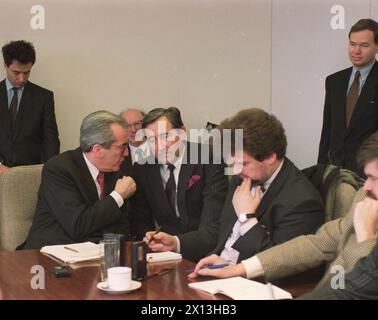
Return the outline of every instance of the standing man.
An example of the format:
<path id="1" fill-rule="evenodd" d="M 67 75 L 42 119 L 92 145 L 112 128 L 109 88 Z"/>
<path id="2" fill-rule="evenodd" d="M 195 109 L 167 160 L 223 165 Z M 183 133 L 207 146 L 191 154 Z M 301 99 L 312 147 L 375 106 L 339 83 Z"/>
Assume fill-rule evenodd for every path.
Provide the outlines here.
<path id="1" fill-rule="evenodd" d="M 348 54 L 353 66 L 328 76 L 326 80 L 326 90 L 322 130 L 319 148 L 318 163 L 330 163 L 356 172 L 363 176 L 363 171 L 358 171 L 355 160 L 357 151 L 363 140 L 378 130 L 378 65 L 375 59 L 378 48 L 378 23 L 371 19 L 360 19 L 351 29 L 349 33 L 349 41 Z"/>
<path id="2" fill-rule="evenodd" d="M 4 61 L 4 65 L 7 77 L 0 84 L 0 174 L 6 171 L 9 167 L 44 163 L 53 156 L 59 153 L 60 143 L 54 109 L 54 102 L 53 93 L 28 81 L 32 67 L 36 60 L 35 51 L 33 45 L 25 41 L 22 40 L 18 41 L 13 41 L 3 46 L 2 50 Z"/>
<path id="3" fill-rule="evenodd" d="M 126 121 L 129 134 L 129 142 L 128 147 L 129 155 L 125 159 L 120 169 L 125 172 L 130 172 L 132 165 L 136 162 L 141 161 L 149 156 L 149 150 L 148 145 L 143 139 L 143 134 L 141 134 L 142 125 L 142 121 L 145 114 L 141 110 L 135 109 L 130 108 L 120 114 Z M 139 130 L 139 134 L 137 134 Z"/>
<path id="4" fill-rule="evenodd" d="M 176 107 L 152 109 L 143 119 L 143 127 L 146 132 L 147 142 L 150 147 L 151 155 L 144 164 L 134 163 L 133 174 L 138 189 L 131 201 L 130 221 L 133 233 L 142 239 L 149 230 L 146 239 L 151 239 L 155 225 L 160 226 L 161 230 L 150 244 L 160 247 L 161 251 L 171 250 L 181 252 L 186 259 L 197 260 L 215 247 L 218 228 L 218 222 L 227 190 L 228 180 L 224 173 L 224 164 L 213 163 L 212 152 L 209 152 L 209 157 L 202 162 L 200 145 L 195 143 L 189 143 L 186 139 L 185 127 L 182 121 L 180 112 Z M 167 243 L 159 243 L 158 238 L 162 235 L 166 235 L 168 239 Z M 191 161 L 196 154 L 197 161 Z"/>
<path id="5" fill-rule="evenodd" d="M 38 195 L 38 200 L 32 225 L 23 249 L 40 248 L 46 245 L 66 244 L 89 241 L 98 242 L 106 232 L 114 233 L 129 234 L 130 230 L 127 212 L 127 200 L 135 191 L 135 183 L 132 178 L 123 176 L 118 172 L 127 148 L 128 136 L 124 119 L 106 111 L 99 111 L 90 114 L 82 121 L 80 132 L 80 148 L 62 153 L 49 160 L 43 167 L 41 184 Z"/>

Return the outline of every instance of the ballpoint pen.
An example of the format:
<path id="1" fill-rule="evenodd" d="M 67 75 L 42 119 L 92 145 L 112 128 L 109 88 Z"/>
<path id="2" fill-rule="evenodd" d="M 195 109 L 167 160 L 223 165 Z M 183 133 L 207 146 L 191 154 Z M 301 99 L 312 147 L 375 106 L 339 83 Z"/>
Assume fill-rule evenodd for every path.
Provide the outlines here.
<path id="1" fill-rule="evenodd" d="M 154 236 L 160 232 L 162 228 L 160 227 L 162 226 L 158 226 L 156 230 L 148 242 L 149 245 L 150 243 L 154 238 Z"/>
<path id="2" fill-rule="evenodd" d="M 78 253 L 80 252 L 76 250 L 67 246 L 63 246 L 65 247 L 63 248 L 74 252 Z"/>
<path id="3" fill-rule="evenodd" d="M 212 265 L 202 267 L 201 269 L 219 269 L 229 266 L 229 265 L 227 262 L 226 264 Z M 191 269 L 185 270 L 188 272 L 192 272 L 196 269 L 193 268 Z"/>

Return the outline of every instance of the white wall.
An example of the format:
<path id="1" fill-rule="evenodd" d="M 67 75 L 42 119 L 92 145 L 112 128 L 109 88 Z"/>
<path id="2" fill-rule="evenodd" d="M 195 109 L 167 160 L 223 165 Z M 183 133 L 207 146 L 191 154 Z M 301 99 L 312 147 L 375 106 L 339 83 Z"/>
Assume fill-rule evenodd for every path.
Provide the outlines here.
<path id="1" fill-rule="evenodd" d="M 285 126 L 289 142 L 288 155 L 301 168 L 315 163 L 321 127 L 324 95 L 324 80 L 327 75 L 350 65 L 347 55 L 347 35 L 351 25 L 361 18 L 378 16 L 378 0 L 160 0 L 0 0 L 0 44 L 17 39 L 25 39 L 33 42 L 37 51 L 37 62 L 32 71 L 31 80 L 54 91 L 56 102 L 56 111 L 62 144 L 62 151 L 78 146 L 79 126 L 82 118 L 90 112 L 103 108 L 117 113 L 128 107 L 139 107 L 147 111 L 154 107 L 178 106 L 182 111 L 184 121 L 189 129 L 203 127 L 207 121 L 218 122 L 244 108 L 256 106 L 275 113 Z M 29 10 L 38 3 L 45 8 L 46 25 L 44 30 L 33 30 L 29 22 L 33 17 Z M 335 4 L 345 9 L 345 28 L 333 30 L 329 24 L 335 14 L 330 11 Z M 0 78 L 5 76 L 1 69 Z"/>
<path id="2" fill-rule="evenodd" d="M 108 0 L 88 0 L 84 1 L 70 0 L 38 1 L 0 0 L 0 44 L 15 39 L 26 39 L 33 42 L 37 51 L 37 62 L 32 71 L 31 80 L 54 91 L 56 100 L 56 110 L 63 151 L 77 146 L 81 119 L 88 113 L 103 108 L 117 113 L 127 107 L 138 107 L 148 110 L 154 107 L 178 106 L 182 111 L 184 121 L 189 128 L 203 127 L 207 121 L 219 122 L 244 107 L 259 106 L 268 109 L 270 103 L 271 1 L 227 0 L 128 0 L 124 1 Z M 30 26 L 30 8 L 36 3 L 44 5 L 46 16 L 46 30 L 32 30 Z"/>

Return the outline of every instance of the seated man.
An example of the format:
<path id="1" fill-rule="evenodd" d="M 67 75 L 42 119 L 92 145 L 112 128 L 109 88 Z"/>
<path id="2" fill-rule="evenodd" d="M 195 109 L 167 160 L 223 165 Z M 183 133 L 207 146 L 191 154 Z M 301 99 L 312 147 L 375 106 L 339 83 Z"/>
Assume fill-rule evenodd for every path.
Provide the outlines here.
<path id="1" fill-rule="evenodd" d="M 369 299 L 378 300 L 378 245 L 376 245 L 372 252 L 366 257 L 359 260 L 352 271 L 345 275 L 345 288 L 333 288 L 331 284 L 327 284 L 327 285 L 302 296 L 297 299 L 304 300 L 353 300 L 361 299 L 365 300 Z M 376 201 L 374 205 L 376 210 L 378 210 Z"/>
<path id="2" fill-rule="evenodd" d="M 235 158 L 234 172 L 240 174 L 231 180 L 221 216 L 221 223 L 217 239 L 217 245 L 213 252 L 220 255 L 226 261 L 234 263 L 266 249 L 302 234 L 313 233 L 324 221 L 324 212 L 322 199 L 312 184 L 289 159 L 285 157 L 286 149 L 286 137 L 281 123 L 273 116 L 260 109 L 247 109 L 238 113 L 235 117 L 223 121 L 219 128 L 224 132 L 231 131 L 235 136 L 238 129 L 243 129 L 242 148 L 233 151 Z M 153 237 L 167 244 L 168 240 L 164 234 L 159 234 Z M 198 242 L 193 244 L 193 250 L 203 245 Z M 234 150 L 238 141 L 231 141 L 231 145 Z M 155 246 L 149 245 L 153 251 Z"/>
<path id="3" fill-rule="evenodd" d="M 123 160 L 127 144 L 127 137 L 126 124 L 123 118 L 106 111 L 100 111 L 89 114 L 83 121 L 80 130 L 80 148 L 62 153 L 49 160 L 43 168 L 38 200 L 32 226 L 30 230 L 25 244 L 22 249 L 40 248 L 46 245 L 66 244 L 87 241 L 98 242 L 106 232 L 128 234 L 130 231 L 125 202 L 135 191 L 135 181 L 130 177 L 121 177 L 118 171 Z"/>
<path id="4" fill-rule="evenodd" d="M 188 277 L 195 277 L 201 275 L 220 277 L 245 276 L 249 278 L 264 276 L 269 281 L 293 275 L 319 266 L 325 263 L 330 264 L 325 274 L 315 289 L 316 290 L 329 286 L 334 275 L 330 272 L 333 266 L 343 267 L 344 272 L 350 272 L 360 258 L 367 256 L 377 243 L 378 203 L 378 132 L 367 139 L 361 146 L 357 156 L 357 161 L 360 167 L 364 169 L 367 179 L 362 190 L 357 193 L 349 214 L 343 218 L 336 219 L 325 224 L 319 229 L 315 235 L 307 235 L 298 237 L 292 240 L 260 253 L 238 264 L 220 270 L 200 269 L 205 266 L 215 264 L 221 264 L 225 262 L 222 258 L 214 255 L 203 259 L 197 264 L 194 272 Z M 351 273 L 350 278 L 354 279 L 355 275 L 369 264 L 369 270 L 371 270 L 371 262 L 374 257 L 362 261 L 355 273 Z M 365 283 L 367 276 L 359 278 Z"/>
<path id="5" fill-rule="evenodd" d="M 162 231 L 155 240 L 149 243 L 153 246 L 157 246 L 159 251 L 173 250 L 181 252 L 186 259 L 197 261 L 203 255 L 213 249 L 216 243 L 216 235 L 219 217 L 223 204 L 227 188 L 228 180 L 224 173 L 225 164 L 214 164 L 211 157 L 205 164 L 199 163 L 191 163 L 191 155 L 201 150 L 198 144 L 187 142 L 184 124 L 181 119 L 180 111 L 176 108 L 158 108 L 151 111 L 144 117 L 142 124 L 150 147 L 151 155 L 143 164 L 139 161 L 133 165 L 133 176 L 137 185 L 137 193 L 131 198 L 130 221 L 133 233 L 141 240 L 148 231 L 155 229 L 155 225 L 160 226 Z M 169 236 L 170 244 L 157 243 L 160 235 Z M 153 232 L 146 234 L 147 240 L 151 239 Z"/>

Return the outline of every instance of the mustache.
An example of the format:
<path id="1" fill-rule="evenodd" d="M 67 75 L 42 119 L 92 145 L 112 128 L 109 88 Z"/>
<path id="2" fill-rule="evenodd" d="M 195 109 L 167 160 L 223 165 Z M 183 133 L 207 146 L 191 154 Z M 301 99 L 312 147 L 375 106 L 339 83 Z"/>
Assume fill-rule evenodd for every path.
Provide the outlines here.
<path id="1" fill-rule="evenodd" d="M 372 191 L 367 191 L 367 196 L 372 199 L 374 200 L 378 200 L 374 193 L 370 192 Z"/>

